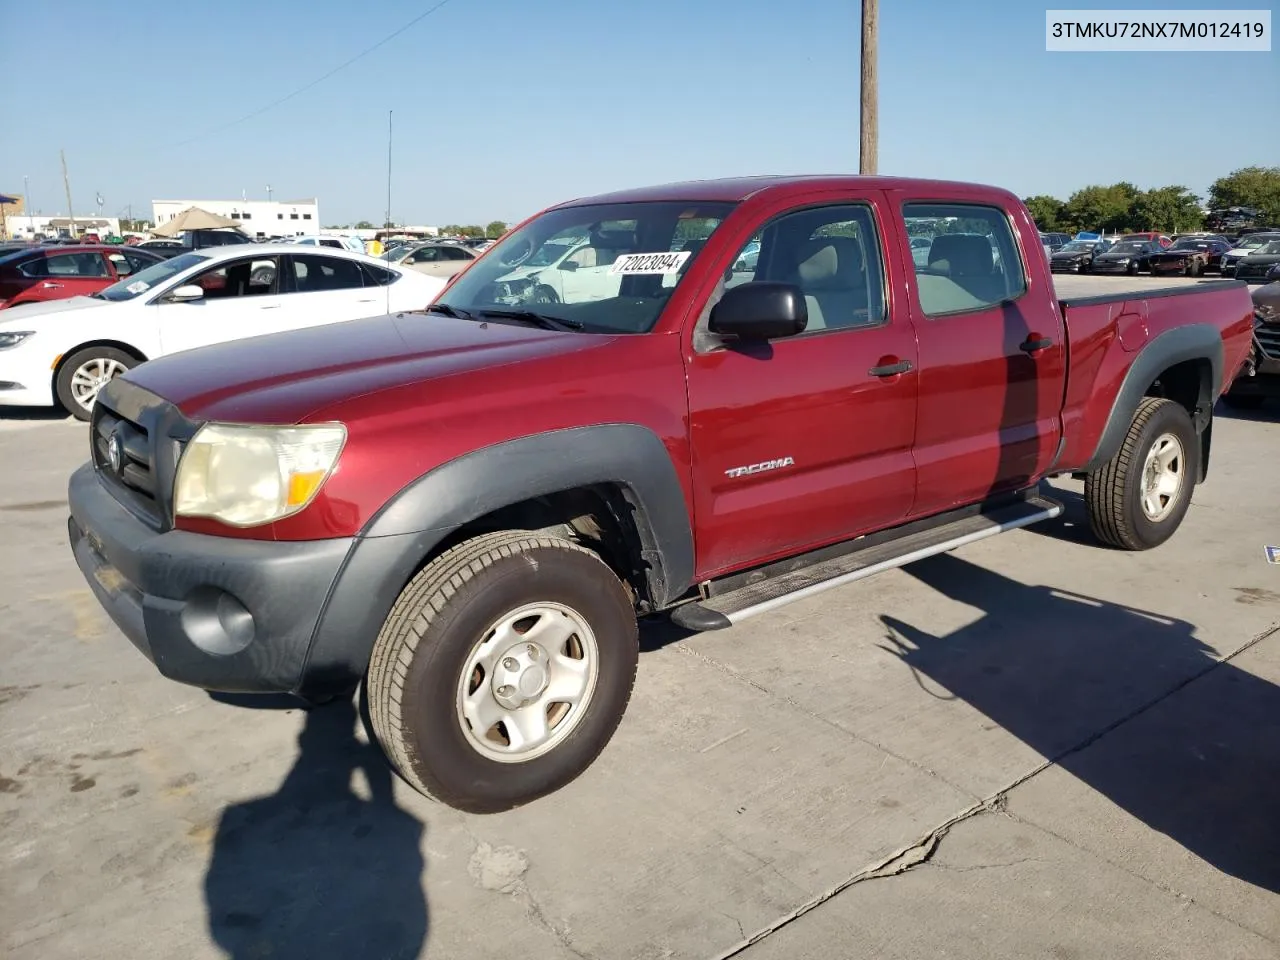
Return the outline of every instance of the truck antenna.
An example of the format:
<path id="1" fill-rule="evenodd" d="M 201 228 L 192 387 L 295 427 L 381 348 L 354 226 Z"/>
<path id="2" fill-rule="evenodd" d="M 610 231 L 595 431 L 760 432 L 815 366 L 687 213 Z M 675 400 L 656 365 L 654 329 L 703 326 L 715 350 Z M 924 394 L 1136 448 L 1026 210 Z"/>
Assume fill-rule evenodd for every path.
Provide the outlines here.
<path id="1" fill-rule="evenodd" d="M 387 173 L 387 203 L 386 224 L 391 224 L 391 205 L 392 187 L 391 183 L 392 157 L 392 119 L 393 111 L 389 110 L 388 115 Z M 390 315 L 390 284 L 388 283 L 384 286 L 386 302 L 386 313 Z"/>

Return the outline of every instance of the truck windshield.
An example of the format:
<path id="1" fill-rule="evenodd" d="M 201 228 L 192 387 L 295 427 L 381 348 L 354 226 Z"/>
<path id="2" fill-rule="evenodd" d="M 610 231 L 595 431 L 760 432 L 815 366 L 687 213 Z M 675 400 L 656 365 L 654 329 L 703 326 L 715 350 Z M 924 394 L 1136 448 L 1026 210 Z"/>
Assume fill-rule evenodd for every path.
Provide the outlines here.
<path id="1" fill-rule="evenodd" d="M 183 271 L 208 259 L 207 256 L 191 253 L 179 255 L 146 268 L 119 281 L 91 296 L 115 302 L 130 300 L 145 293 Z"/>
<path id="2" fill-rule="evenodd" d="M 487 312 L 533 311 L 587 332 L 643 333 L 652 329 L 666 303 L 709 238 L 733 208 L 734 204 L 657 201 L 571 207 L 550 210 L 504 238 L 439 297 L 437 303 L 482 320 Z"/>

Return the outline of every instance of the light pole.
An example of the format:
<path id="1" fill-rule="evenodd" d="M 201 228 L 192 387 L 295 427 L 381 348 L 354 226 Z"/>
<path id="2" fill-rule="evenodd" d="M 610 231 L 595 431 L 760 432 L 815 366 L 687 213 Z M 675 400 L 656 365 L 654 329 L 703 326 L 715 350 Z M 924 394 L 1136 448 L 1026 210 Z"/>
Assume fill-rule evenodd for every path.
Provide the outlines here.
<path id="1" fill-rule="evenodd" d="M 24 189 L 24 204 L 28 212 L 29 224 L 29 229 L 33 239 L 35 234 L 34 227 L 34 222 L 29 192 L 28 177 L 24 175 L 23 179 Z"/>
<path id="2" fill-rule="evenodd" d="M 877 71 L 878 49 L 878 0 L 862 0 L 860 128 L 860 173 L 866 175 L 876 175 L 878 164 L 878 82 Z"/>

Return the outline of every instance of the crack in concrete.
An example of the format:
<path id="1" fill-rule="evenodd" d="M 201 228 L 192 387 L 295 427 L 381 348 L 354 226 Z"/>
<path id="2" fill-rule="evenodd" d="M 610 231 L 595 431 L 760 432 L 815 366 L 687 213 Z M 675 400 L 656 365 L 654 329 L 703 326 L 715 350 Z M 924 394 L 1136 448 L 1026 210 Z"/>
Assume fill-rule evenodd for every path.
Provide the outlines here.
<path id="1" fill-rule="evenodd" d="M 986 798 L 974 804 L 945 821 L 914 843 L 903 848 L 876 864 L 866 867 L 769 924 L 711 960 L 729 960 L 860 882 L 896 876 L 931 860 L 942 840 L 956 824 L 985 813 L 998 813 L 1019 820 L 1006 812 L 1009 793 L 1069 756 L 1086 749 L 1119 727 L 1128 723 L 1274 634 L 1280 633 L 1280 624 L 1274 624 L 1232 651 L 1213 661 L 1164 692 L 1043 762 Z M 806 714 L 873 746 L 878 746 L 806 709 L 787 696 L 774 693 L 762 685 L 696 650 L 681 646 L 676 649 L 708 662 L 733 677 L 785 702 Z M 898 758 L 946 783 L 943 778 L 905 758 Z M 1169 888 L 1161 888 L 1182 899 L 1195 903 L 1193 898 Z M 1231 921 L 1254 935 L 1258 932 Z M 1196 904 L 1212 913 L 1212 909 Z"/>
<path id="2" fill-rule="evenodd" d="M 964 873 L 994 869 L 1001 869 L 1028 863 L 1044 863 L 1049 862 L 1042 858 L 1034 857 L 1028 857 L 1009 861 L 1005 861 L 986 864 L 978 864 L 967 866 L 958 866 L 936 862 L 930 863 L 931 867 L 949 872 Z"/>

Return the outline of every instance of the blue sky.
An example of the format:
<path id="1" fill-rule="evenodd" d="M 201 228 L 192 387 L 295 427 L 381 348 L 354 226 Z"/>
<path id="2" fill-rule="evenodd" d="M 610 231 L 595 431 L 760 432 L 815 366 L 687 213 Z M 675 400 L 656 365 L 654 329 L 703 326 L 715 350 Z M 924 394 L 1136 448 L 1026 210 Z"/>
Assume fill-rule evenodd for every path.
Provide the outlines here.
<path id="1" fill-rule="evenodd" d="M 679 179 L 780 172 L 857 172 L 859 3 L 847 0 L 455 0 L 354 65 L 282 105 L 220 132 L 212 132 L 319 77 L 422 13 L 437 0 L 220 0 L 215 4 L 159 3 L 109 5 L 83 0 L 5 4 L 6 78 L 1 115 L 0 189 L 21 192 L 24 174 L 37 210 L 66 212 L 57 151 L 65 146 L 77 213 L 93 212 L 94 192 L 102 192 L 105 212 L 149 215 L 152 198 L 236 197 L 319 198 L 323 223 L 381 219 L 386 205 L 386 111 L 394 109 L 392 216 L 413 223 L 512 221 L 556 201 L 609 189 Z M 1017 0 L 880 0 L 880 172 L 993 182 L 1020 193 L 1066 195 L 1080 185 L 1128 179 L 1143 187 L 1183 183 L 1202 195 L 1211 180 L 1239 166 L 1280 163 L 1280 44 L 1270 53 L 1051 54 L 1044 51 L 1045 5 Z M 1095 3 L 1083 7 L 1205 9 L 1210 3 Z M 1268 8 L 1256 0 L 1221 6 Z"/>

